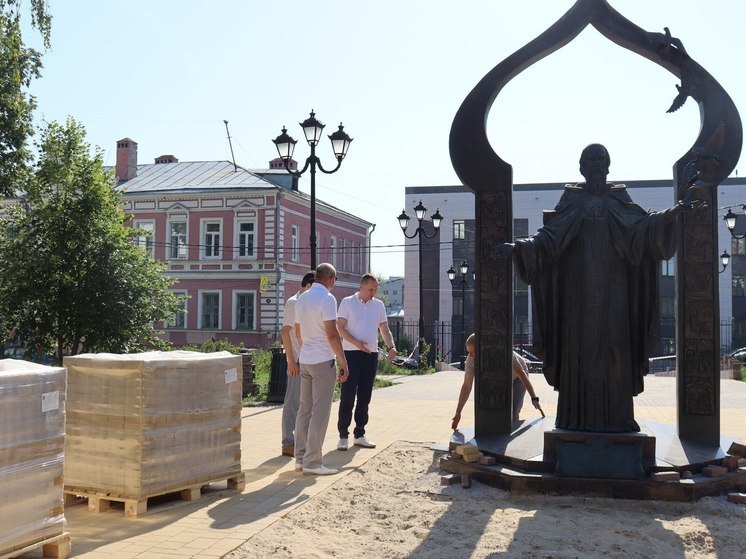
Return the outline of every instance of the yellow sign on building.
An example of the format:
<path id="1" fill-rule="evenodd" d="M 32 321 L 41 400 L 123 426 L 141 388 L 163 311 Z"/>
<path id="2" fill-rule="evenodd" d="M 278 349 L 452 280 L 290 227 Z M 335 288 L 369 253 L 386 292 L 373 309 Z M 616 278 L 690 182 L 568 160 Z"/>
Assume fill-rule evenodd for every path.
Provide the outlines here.
<path id="1" fill-rule="evenodd" d="M 269 276 L 263 275 L 261 276 L 260 277 L 260 293 L 264 294 L 269 292 L 270 288 L 270 280 Z"/>

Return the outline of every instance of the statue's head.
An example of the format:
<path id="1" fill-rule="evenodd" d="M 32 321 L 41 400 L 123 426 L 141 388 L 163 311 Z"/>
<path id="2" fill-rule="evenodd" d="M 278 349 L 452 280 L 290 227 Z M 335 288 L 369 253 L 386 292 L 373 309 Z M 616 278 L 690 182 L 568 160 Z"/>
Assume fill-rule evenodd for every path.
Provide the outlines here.
<path id="1" fill-rule="evenodd" d="M 610 158 L 608 151 L 603 145 L 595 143 L 585 147 L 581 154 L 579 162 L 580 166 L 580 172 L 589 183 L 601 180 L 605 181 L 609 172 Z"/>

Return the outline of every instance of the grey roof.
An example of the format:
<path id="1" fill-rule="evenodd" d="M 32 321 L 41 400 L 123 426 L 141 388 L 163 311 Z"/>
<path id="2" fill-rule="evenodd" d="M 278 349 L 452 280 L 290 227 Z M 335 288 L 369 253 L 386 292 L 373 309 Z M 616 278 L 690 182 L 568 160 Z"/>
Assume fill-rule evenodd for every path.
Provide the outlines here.
<path id="1" fill-rule="evenodd" d="M 233 163 L 226 161 L 207 161 L 203 162 L 185 162 L 137 165 L 137 176 L 127 181 L 118 181 L 114 187 L 126 194 L 143 194 L 171 192 L 175 193 L 187 191 L 198 192 L 236 190 L 251 188 L 276 190 L 281 187 L 239 166 L 235 171 Z M 316 198 L 316 202 L 319 208 L 323 208 L 343 214 L 368 228 L 372 223 Z M 290 194 L 304 198 L 310 199 L 310 195 L 296 190 L 287 190 Z"/>
<path id="2" fill-rule="evenodd" d="M 234 168 L 233 162 L 225 161 L 207 161 L 203 162 L 185 162 L 137 165 L 137 176 L 127 181 L 118 181 L 116 185 L 117 189 L 129 194 L 193 190 L 197 191 L 255 188 L 276 189 L 275 185 L 241 167 Z"/>

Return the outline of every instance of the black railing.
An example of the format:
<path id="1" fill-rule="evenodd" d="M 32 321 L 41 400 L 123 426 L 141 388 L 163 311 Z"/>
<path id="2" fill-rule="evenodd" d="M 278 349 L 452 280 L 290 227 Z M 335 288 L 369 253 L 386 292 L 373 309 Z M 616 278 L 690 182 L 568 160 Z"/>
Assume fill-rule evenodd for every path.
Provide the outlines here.
<path id="1" fill-rule="evenodd" d="M 447 321 L 425 324 L 425 340 L 430 346 L 430 362 L 438 361 L 453 362 L 460 361 L 463 352 L 462 339 L 468 336 L 470 332 L 462 333 L 458 327 L 454 330 L 452 323 Z M 662 319 L 661 324 L 661 338 L 651 357 L 651 372 L 663 372 L 674 367 L 671 362 L 675 360 L 675 324 L 672 319 Z M 391 318 L 388 323 L 399 352 L 409 354 L 416 345 L 419 325 L 417 321 L 404 321 L 397 318 Z M 746 324 L 742 324 L 737 321 L 720 321 L 720 354 L 725 355 L 736 349 L 746 346 Z M 514 345 L 532 351 L 532 330 L 520 324 L 515 326 L 513 336 Z"/>

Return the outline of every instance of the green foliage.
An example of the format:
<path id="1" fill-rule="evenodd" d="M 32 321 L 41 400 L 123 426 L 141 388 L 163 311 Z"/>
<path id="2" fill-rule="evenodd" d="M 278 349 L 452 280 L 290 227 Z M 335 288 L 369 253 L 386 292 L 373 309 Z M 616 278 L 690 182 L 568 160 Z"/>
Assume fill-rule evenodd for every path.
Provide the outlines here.
<path id="1" fill-rule="evenodd" d="M 266 401 L 268 395 L 269 389 L 271 362 L 271 354 L 269 350 L 263 349 L 253 351 L 252 357 L 254 368 L 254 383 L 258 388 L 258 393 L 247 396 L 244 400 L 244 404 L 251 402 L 262 402 Z"/>
<path id="2" fill-rule="evenodd" d="M 429 367 L 414 369 L 410 369 L 402 367 L 388 361 L 383 354 L 378 361 L 377 375 L 390 376 L 409 376 L 427 374 L 435 371 Z"/>
<path id="3" fill-rule="evenodd" d="M 428 361 L 428 357 L 430 352 L 431 345 L 427 341 L 423 339 L 422 344 L 422 350 L 420 354 L 418 360 L 419 365 L 419 369 L 426 371 L 430 369 Z"/>
<path id="4" fill-rule="evenodd" d="M 403 333 L 400 336 L 398 341 L 395 340 L 397 344 L 397 350 L 400 355 L 410 355 L 414 347 L 414 343 L 412 339 L 407 334 Z"/>
<path id="5" fill-rule="evenodd" d="M 28 148 L 28 140 L 33 134 L 33 112 L 36 107 L 35 99 L 27 92 L 32 80 L 40 76 L 41 65 L 41 54 L 36 50 L 25 46 L 22 36 L 21 14 L 22 0 L 0 0 L 0 195 L 11 196 L 24 186 L 28 179 L 31 154 Z M 40 32 L 45 49 L 50 47 L 51 16 L 47 12 L 47 0 L 30 0 L 31 25 Z"/>
<path id="6" fill-rule="evenodd" d="M 30 0 L 31 26 L 37 30 L 40 34 L 45 48 L 50 48 L 51 25 L 52 16 L 48 12 L 48 0 Z M 0 12 L 5 17 L 15 22 L 19 22 L 21 14 L 20 10 L 25 1 L 23 0 L 0 0 Z"/>
<path id="7" fill-rule="evenodd" d="M 388 307 L 388 296 L 381 291 L 380 286 L 387 280 L 380 273 L 375 275 L 379 285 L 379 288 L 376 293 L 375 297 L 383 302 L 385 307 Z"/>
<path id="8" fill-rule="evenodd" d="M 383 379 L 377 378 L 374 381 L 374 389 L 379 388 L 383 388 L 393 386 L 393 382 L 387 379 Z"/>
<path id="9" fill-rule="evenodd" d="M 93 156 L 82 126 L 69 118 L 65 125 L 53 123 L 47 125 L 38 144 L 39 162 L 27 185 L 23 205 L 10 210 L 0 225 L 0 310 L 5 329 L 42 353 L 56 351 L 58 359 L 84 351 L 125 353 L 169 346 L 158 337 L 153 325 L 172 315 L 176 309 L 176 298 L 170 290 L 173 280 L 163 274 L 164 266 L 133 242 L 138 231 L 125 226 L 126 217 L 121 209 L 121 200 L 113 185 L 113 176 L 105 171 L 100 149 Z"/>
<path id="10" fill-rule="evenodd" d="M 25 48 L 22 42 L 18 20 L 14 21 L 4 14 L 0 12 L 0 194 L 10 196 L 28 180 L 28 166 L 32 157 L 27 145 L 27 140 L 33 133 L 33 112 L 36 105 L 34 99 L 26 92 L 32 79 L 39 77 L 41 65 L 39 52 Z"/>
<path id="11" fill-rule="evenodd" d="M 244 398 L 244 405 L 254 402 L 263 402 L 267 399 L 269 388 L 271 360 L 271 353 L 267 350 L 258 350 L 252 353 L 254 368 L 254 382 L 259 388 L 258 393 Z M 374 382 L 374 388 L 381 388 L 391 386 L 393 383 L 389 380 L 376 378 Z M 337 401 L 340 397 L 340 387 L 337 382 L 333 397 L 333 401 Z M 397 370 L 402 369 L 391 364 L 397 371 L 393 373 L 380 373 L 381 361 L 385 361 L 385 359 L 379 359 L 379 374 L 403 374 Z M 414 371 L 410 372 L 405 370 L 405 374 L 417 373 Z"/>
<path id="12" fill-rule="evenodd" d="M 236 355 L 240 353 L 241 348 L 244 348 L 243 343 L 237 345 L 232 343 L 226 339 L 219 340 L 209 339 L 198 345 L 193 344 L 184 346 L 181 349 L 189 351 L 194 351 L 208 353 L 226 351 L 232 354 Z"/>
<path id="13" fill-rule="evenodd" d="M 402 375 L 401 371 L 403 368 L 396 365 L 392 363 L 382 354 L 379 358 L 378 362 L 377 373 L 379 375 Z"/>

